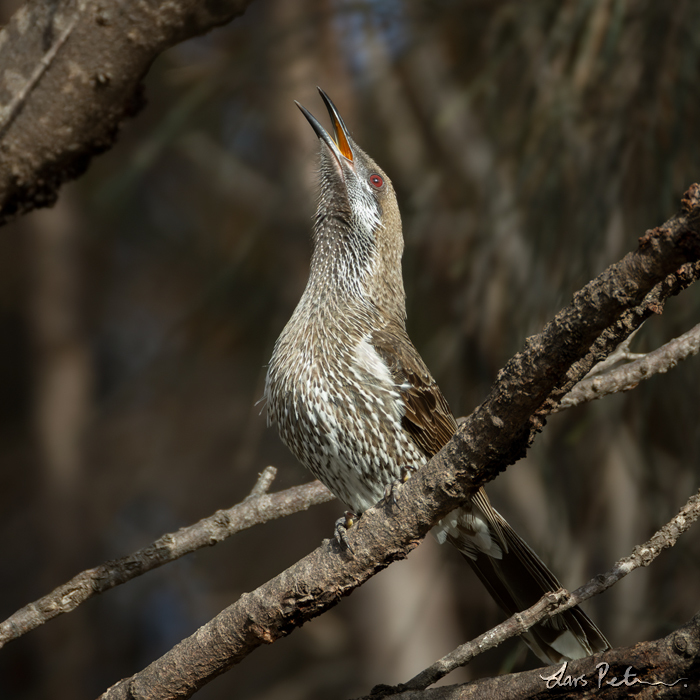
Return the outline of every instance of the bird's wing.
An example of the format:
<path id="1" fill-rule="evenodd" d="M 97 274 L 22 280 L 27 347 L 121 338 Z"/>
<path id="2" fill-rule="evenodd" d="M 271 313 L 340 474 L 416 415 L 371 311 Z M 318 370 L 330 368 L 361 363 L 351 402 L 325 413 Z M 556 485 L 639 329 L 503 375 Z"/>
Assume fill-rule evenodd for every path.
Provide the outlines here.
<path id="1" fill-rule="evenodd" d="M 410 340 L 404 328 L 398 324 L 392 324 L 374 332 L 371 338 L 372 345 L 386 363 L 405 405 L 405 414 L 402 420 L 403 426 L 421 450 L 430 458 L 437 453 L 449 440 L 457 429 L 457 424 L 446 400 L 422 359 Z"/>
<path id="2" fill-rule="evenodd" d="M 405 413 L 402 419 L 402 425 L 429 459 L 435 454 L 450 440 L 458 426 L 446 400 L 406 332 L 398 323 L 374 332 L 371 339 L 372 345 L 387 365 L 405 404 Z M 508 546 L 504 534 L 500 516 L 492 507 L 483 486 L 472 496 L 472 502 L 477 505 L 491 533 L 496 537 L 500 547 L 507 550 Z M 465 511 L 471 511 L 470 506 L 465 505 Z"/>
<path id="3" fill-rule="evenodd" d="M 441 520 L 443 533 L 437 535 L 441 542 L 446 538 L 462 553 L 500 606 L 510 615 L 525 609 L 536 602 L 545 592 L 558 590 L 561 586 L 549 569 L 491 505 L 487 495 L 482 486 L 470 501 Z M 428 458 L 440 450 L 457 430 L 457 424 L 443 395 L 402 327 L 394 324 L 374 333 L 371 339 L 372 345 L 386 363 L 405 404 L 405 413 L 402 425 Z M 583 611 L 575 607 L 552 619 L 536 624 L 524 635 L 525 641 L 540 659 L 549 664 L 578 658 L 610 648 L 606 638 Z"/>

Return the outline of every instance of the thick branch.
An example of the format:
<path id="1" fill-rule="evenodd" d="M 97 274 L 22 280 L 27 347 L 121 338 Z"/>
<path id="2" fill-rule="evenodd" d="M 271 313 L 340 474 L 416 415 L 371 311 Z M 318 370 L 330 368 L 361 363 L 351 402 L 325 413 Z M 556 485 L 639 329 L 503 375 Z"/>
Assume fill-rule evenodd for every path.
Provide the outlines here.
<path id="1" fill-rule="evenodd" d="M 639 249 L 611 267 L 576 294 L 571 305 L 559 313 L 539 336 L 528 339 L 525 349 L 509 362 L 485 402 L 465 421 L 449 444 L 402 487 L 397 506 L 390 501 L 365 512 L 358 524 L 348 532 L 353 556 L 340 549 L 334 541 L 323 545 L 289 569 L 251 593 L 244 596 L 143 671 L 113 686 L 102 697 L 107 699 L 148 697 L 155 698 L 187 697 L 211 679 L 233 666 L 261 644 L 272 643 L 309 619 L 323 613 L 381 569 L 410 552 L 438 520 L 473 494 L 474 490 L 523 454 L 533 432 L 544 423 L 536 414 L 548 397 L 564 390 L 568 383 L 580 380 L 590 369 L 583 360 L 600 337 L 605 339 L 593 354 L 600 360 L 623 340 L 644 318 L 662 308 L 664 299 L 700 274 L 698 266 L 681 267 L 700 258 L 700 187 L 693 185 L 685 197 L 682 212 L 641 239 Z M 397 508 L 401 517 L 393 517 Z"/>
<path id="2" fill-rule="evenodd" d="M 0 224 L 17 215 L 38 207 L 52 204 L 62 183 L 83 174 L 93 156 L 111 147 L 124 120 L 134 115 L 143 103 L 140 84 L 154 59 L 167 48 L 226 23 L 243 12 L 251 0 L 220 0 L 216 2 L 200 2 L 196 0 L 171 0 L 166 3 L 152 3 L 129 0 L 113 3 L 90 0 L 77 3 L 72 0 L 60 0 L 50 3 L 33 2 L 23 5 L 0 32 L 0 187 Z"/>
<path id="3" fill-rule="evenodd" d="M 459 477 L 475 482 L 492 479 L 507 466 L 523 457 L 536 432 L 541 430 L 553 405 L 653 313 L 660 313 L 668 296 L 678 293 L 698 278 L 700 267 L 696 264 L 700 256 L 700 186 L 693 184 L 682 200 L 683 211 L 662 226 L 646 232 L 639 240 L 638 249 L 610 267 L 576 294 L 571 304 L 557 314 L 539 335 L 527 339 L 525 348 L 508 362 L 486 401 L 462 423 L 456 437 L 434 458 L 446 470 L 451 465 L 457 465 Z"/>
<path id="4" fill-rule="evenodd" d="M 84 571 L 39 600 L 26 605 L 0 624 L 0 648 L 6 643 L 19 637 L 61 614 L 72 611 L 82 603 L 99 594 L 205 546 L 212 546 L 242 530 L 307 509 L 312 506 L 333 499 L 332 494 L 318 481 L 291 488 L 271 495 L 265 494 L 277 472 L 272 466 L 264 470 L 250 496 L 241 503 L 229 509 L 218 511 L 213 515 L 175 533 L 166 534 L 148 546 L 132 554 Z"/>

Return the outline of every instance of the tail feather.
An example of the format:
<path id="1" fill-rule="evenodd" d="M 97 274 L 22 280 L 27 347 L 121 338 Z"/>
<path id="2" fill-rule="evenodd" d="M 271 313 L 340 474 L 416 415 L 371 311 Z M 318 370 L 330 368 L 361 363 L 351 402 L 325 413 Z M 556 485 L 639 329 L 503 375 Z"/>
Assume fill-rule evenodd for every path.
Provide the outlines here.
<path id="1" fill-rule="evenodd" d="M 533 605 L 546 593 L 560 589 L 562 585 L 542 561 L 490 504 L 484 491 L 480 490 L 470 509 L 459 509 L 443 520 L 444 534 L 440 534 L 439 539 L 449 541 L 462 553 L 498 605 L 510 616 Z M 585 613 L 577 606 L 532 627 L 523 637 L 530 648 L 544 663 L 553 664 L 584 657 L 611 648 L 606 638 Z M 490 535 L 492 543 L 484 535 L 485 531 Z"/>

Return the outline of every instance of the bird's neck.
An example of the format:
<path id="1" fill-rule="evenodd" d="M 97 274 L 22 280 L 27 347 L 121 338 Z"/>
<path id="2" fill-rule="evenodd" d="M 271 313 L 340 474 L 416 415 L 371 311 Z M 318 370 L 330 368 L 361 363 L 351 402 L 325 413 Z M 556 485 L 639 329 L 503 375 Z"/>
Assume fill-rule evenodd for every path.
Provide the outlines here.
<path id="1" fill-rule="evenodd" d="M 401 257 L 402 247 L 382 245 L 383 236 L 365 236 L 354 230 L 344 229 L 340 222 L 327 222 L 327 226 L 316 226 L 314 233 L 314 251 L 312 256 L 309 280 L 301 302 L 311 302 L 317 311 L 329 310 L 333 313 L 351 313 L 355 310 L 361 311 L 371 308 L 374 314 L 403 323 L 405 319 L 405 298 L 401 270 Z"/>

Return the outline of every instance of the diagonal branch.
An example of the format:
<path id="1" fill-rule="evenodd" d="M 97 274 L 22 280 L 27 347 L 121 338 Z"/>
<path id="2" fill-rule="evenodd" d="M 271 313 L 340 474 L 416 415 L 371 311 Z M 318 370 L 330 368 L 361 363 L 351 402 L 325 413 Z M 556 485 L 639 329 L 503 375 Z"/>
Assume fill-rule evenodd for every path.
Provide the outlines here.
<path id="1" fill-rule="evenodd" d="M 670 341 L 659 348 L 633 361 L 602 373 L 586 377 L 569 392 L 551 412 L 556 412 L 612 394 L 632 390 L 641 382 L 659 373 L 664 373 L 673 368 L 680 362 L 700 352 L 700 323 L 686 333 Z"/>
<path id="2" fill-rule="evenodd" d="M 483 698 L 517 698 L 521 700 L 545 700 L 567 698 L 574 700 L 625 700 L 633 696 L 636 700 L 657 700 L 661 698 L 693 699 L 697 697 L 697 680 L 700 669 L 700 613 L 689 622 L 658 641 L 638 643 L 631 647 L 610 650 L 604 653 L 556 666 L 472 681 L 462 685 L 444 686 L 422 690 L 413 689 L 394 691 L 390 688 L 378 688 L 377 693 L 358 700 L 382 697 L 386 700 L 479 700 Z"/>
<path id="3" fill-rule="evenodd" d="M 433 524 L 471 496 L 479 486 L 495 476 L 524 454 L 536 431 L 543 427 L 549 401 L 555 402 L 651 314 L 660 312 L 667 298 L 692 283 L 700 273 L 700 191 L 694 184 L 685 195 L 682 212 L 641 238 L 639 248 L 586 285 L 540 334 L 527 340 L 524 349 L 505 366 L 487 399 L 464 421 L 450 443 L 402 487 L 398 503 L 384 502 L 364 513 L 357 526 L 349 531 L 352 556 L 329 540 L 305 558 L 253 592 L 247 594 L 141 672 L 116 684 L 101 696 L 106 700 L 136 697 L 162 698 L 189 697 L 199 688 L 246 657 L 260 645 L 273 642 L 315 616 L 320 615 L 393 561 L 404 557 L 421 542 Z"/>
<path id="4" fill-rule="evenodd" d="M 693 184 L 682 201 L 683 211 L 661 226 L 647 232 L 640 240 L 638 249 L 610 267 L 576 294 L 571 304 L 556 315 L 540 334 L 527 339 L 525 347 L 506 364 L 486 401 L 462 423 L 456 436 L 435 459 L 457 464 L 461 478 L 490 480 L 507 466 L 521 458 L 537 432 L 543 428 L 547 415 L 567 392 L 650 316 L 661 311 L 666 299 L 692 284 L 699 275 L 697 240 L 700 187 Z M 475 448 L 474 436 L 485 436 L 486 455 L 480 455 Z"/>
<path id="5" fill-rule="evenodd" d="M 333 499 L 332 494 L 318 481 L 291 488 L 271 495 L 266 494 L 276 474 L 275 467 L 267 467 L 260 476 L 250 495 L 241 503 L 225 510 L 221 510 L 191 526 L 182 528 L 177 532 L 164 535 L 148 546 L 132 554 L 84 571 L 42 598 L 21 608 L 0 624 L 0 647 L 62 614 L 70 612 L 84 602 L 114 587 L 203 547 L 212 546 L 240 531 L 311 507 Z"/>
<path id="6" fill-rule="evenodd" d="M 332 499 L 333 495 L 317 480 L 262 499 L 274 479 L 276 472 L 272 466 L 263 471 L 255 487 L 243 503 L 217 513 L 175 533 L 166 534 L 147 547 L 132 554 L 82 572 L 37 601 L 26 605 L 0 624 L 0 648 L 9 641 L 16 639 L 61 614 L 70 612 L 87 600 L 116 586 L 205 546 L 212 546 L 241 530 L 298 512 Z M 681 361 L 700 352 L 700 323 L 685 334 L 632 362 L 604 373 L 586 376 L 551 411 L 555 412 L 614 393 L 631 390 L 641 381 L 659 373 L 664 373 Z M 514 632 L 506 637 L 493 637 L 497 640 L 492 646 L 500 644 L 502 640 L 522 632 Z"/>
<path id="7" fill-rule="evenodd" d="M 700 516 L 700 490 L 686 502 L 672 520 L 661 528 L 644 544 L 636 547 L 631 555 L 620 560 L 606 573 L 596 577 L 571 593 L 563 589 L 546 595 L 530 608 L 517 614 L 480 636 L 449 653 L 406 683 L 396 687 L 394 693 L 407 689 L 423 689 L 435 683 L 455 669 L 468 663 L 477 655 L 500 644 L 507 639 L 521 634 L 545 618 L 550 618 L 603 592 L 637 568 L 649 565 L 664 549 L 674 546 L 681 534 L 687 531 Z"/>
<path id="8" fill-rule="evenodd" d="M 0 32 L 0 64 L 3 68 L 0 85 L 0 225 L 17 215 L 55 202 L 60 184 L 83 173 L 93 156 L 111 147 L 123 122 L 137 113 L 143 104 L 141 81 L 158 55 L 173 45 L 226 23 L 244 12 L 251 0 L 219 0 L 215 3 L 195 0 L 170 0 L 164 4 L 125 0 L 114 4 L 95 1 L 57 0 L 49 3 L 24 3 Z"/>

